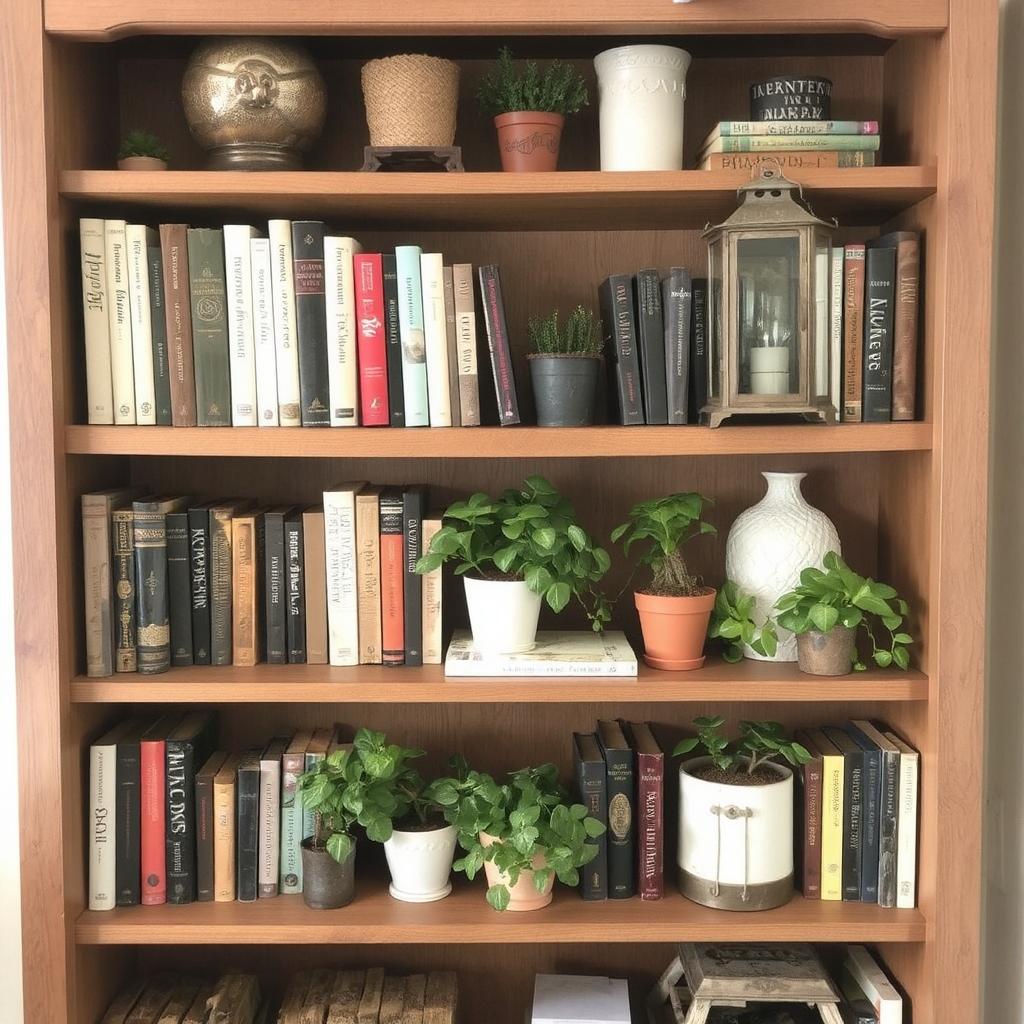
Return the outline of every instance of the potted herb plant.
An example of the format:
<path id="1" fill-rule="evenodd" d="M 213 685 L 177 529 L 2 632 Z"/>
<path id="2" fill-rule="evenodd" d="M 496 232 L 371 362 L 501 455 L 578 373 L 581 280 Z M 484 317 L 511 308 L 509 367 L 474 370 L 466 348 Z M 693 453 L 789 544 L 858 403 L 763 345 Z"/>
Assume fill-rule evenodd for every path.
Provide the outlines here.
<path id="1" fill-rule="evenodd" d="M 531 349 L 528 358 L 539 426 L 586 426 L 592 424 L 603 358 L 599 326 L 592 311 L 577 305 L 564 325 L 560 325 L 558 310 L 543 318 L 531 318 L 527 327 Z"/>
<path id="2" fill-rule="evenodd" d="M 722 731 L 724 718 L 717 716 L 695 718 L 698 735 L 678 742 L 672 754 L 685 755 L 702 746 L 707 754 L 681 763 L 679 770 L 679 829 L 677 855 L 679 886 L 684 896 L 703 905 L 721 909 L 743 911 L 770 909 L 787 903 L 793 893 L 793 774 L 790 767 L 807 763 L 811 756 L 803 746 L 787 739 L 780 723 L 741 721 L 738 740 L 732 745 Z M 788 765 L 775 763 L 781 757 Z"/>
<path id="3" fill-rule="evenodd" d="M 142 130 L 133 130 L 128 133 L 122 142 L 117 155 L 117 165 L 119 170 L 132 171 L 167 171 L 168 150 L 156 135 Z"/>
<path id="4" fill-rule="evenodd" d="M 722 647 L 722 658 L 732 664 L 742 659 L 747 648 L 763 658 L 773 658 L 776 651 L 778 642 L 774 621 L 770 618 L 758 627 L 752 617 L 756 609 L 756 599 L 751 595 L 744 594 L 733 580 L 726 580 L 716 597 L 708 629 L 708 638 L 720 640 Z"/>
<path id="5" fill-rule="evenodd" d="M 909 667 L 909 647 L 914 640 L 902 627 L 909 607 L 892 586 L 859 575 L 849 568 L 836 551 L 830 551 L 823 558 L 824 571 L 809 566 L 801 572 L 799 585 L 779 598 L 776 604 L 778 624 L 797 635 L 798 664 L 802 672 L 818 675 L 845 675 L 853 669 L 863 671 L 867 665 L 857 657 L 856 634 L 859 626 L 871 644 L 871 659 L 881 668 L 893 666 L 905 670 Z M 878 622 L 889 636 L 880 643 L 876 631 Z"/>
<path id="6" fill-rule="evenodd" d="M 621 541 L 626 555 L 638 544 L 642 550 L 638 563 L 651 569 L 651 579 L 645 588 L 634 593 L 645 646 L 644 660 L 654 668 L 673 670 L 698 669 L 704 662 L 703 647 L 717 592 L 689 571 L 681 550 L 685 543 L 698 535 L 716 533 L 715 527 L 701 519 L 703 507 L 710 500 L 695 492 L 685 492 L 639 503 L 632 508 L 628 521 L 615 528 L 610 536 L 613 542 Z"/>
<path id="7" fill-rule="evenodd" d="M 526 61 L 521 71 L 517 70 L 508 47 L 501 49 L 496 66 L 483 78 L 478 91 L 478 98 L 484 112 L 494 117 L 503 170 L 512 172 L 553 171 L 557 169 L 560 141 L 566 115 L 576 113 L 589 102 L 585 79 L 574 67 L 554 61 L 542 72 L 535 61 Z"/>
<path id="8" fill-rule="evenodd" d="M 447 808 L 447 818 L 457 825 L 459 842 L 466 854 L 453 865 L 472 879 L 483 866 L 488 882 L 486 900 L 495 910 L 529 911 L 543 908 L 551 902 L 555 878 L 572 888 L 579 884 L 579 870 L 596 856 L 599 848 L 589 841 L 605 833 L 604 824 L 588 815 L 585 805 L 572 803 L 558 779 L 556 767 L 550 763 L 513 772 L 505 784 L 498 784 L 490 775 L 469 770 L 462 761 L 459 773 L 460 798 L 456 806 Z"/>
<path id="9" fill-rule="evenodd" d="M 427 552 L 416 564 L 417 573 L 430 573 L 449 561 L 456 562 L 455 573 L 463 576 L 474 646 L 489 653 L 517 653 L 530 650 L 534 643 L 542 598 L 555 613 L 560 613 L 574 596 L 582 605 L 598 632 L 610 615 L 606 599 L 594 588 L 610 567 L 610 557 L 577 522 L 572 505 L 542 476 L 530 476 L 518 489 L 509 489 L 496 499 L 479 492 L 446 508 L 443 526 L 433 537 Z"/>

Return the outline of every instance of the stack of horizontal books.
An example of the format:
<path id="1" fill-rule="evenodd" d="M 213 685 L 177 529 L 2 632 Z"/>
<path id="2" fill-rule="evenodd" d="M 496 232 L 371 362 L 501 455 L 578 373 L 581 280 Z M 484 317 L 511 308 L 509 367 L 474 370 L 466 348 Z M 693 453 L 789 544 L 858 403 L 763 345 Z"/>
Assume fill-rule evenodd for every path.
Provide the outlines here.
<path id="1" fill-rule="evenodd" d="M 696 160 L 699 169 L 731 169 L 752 170 L 768 159 L 777 161 L 784 171 L 788 169 L 854 167 L 874 167 L 880 144 L 879 125 L 878 121 L 724 121 L 717 124 L 702 144 Z"/>

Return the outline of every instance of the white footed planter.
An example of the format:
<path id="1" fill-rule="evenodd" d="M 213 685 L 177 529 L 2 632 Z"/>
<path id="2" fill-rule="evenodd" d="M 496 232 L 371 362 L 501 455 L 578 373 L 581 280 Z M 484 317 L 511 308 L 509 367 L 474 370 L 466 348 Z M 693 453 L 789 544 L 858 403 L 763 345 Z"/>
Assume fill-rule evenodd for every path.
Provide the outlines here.
<path id="1" fill-rule="evenodd" d="M 740 591 L 755 598 L 754 622 L 760 626 L 767 620 L 779 598 L 798 584 L 800 572 L 807 567 L 822 568 L 823 557 L 832 549 L 841 555 L 840 541 L 835 527 L 825 514 L 808 503 L 801 494 L 801 482 L 806 473 L 763 472 L 763 476 L 767 482 L 767 493 L 761 501 L 739 515 L 731 527 L 726 544 L 726 577 L 737 584 Z M 764 658 L 745 645 L 744 653 L 747 658 L 780 662 L 797 662 L 796 637 L 789 631 L 778 626 L 778 648 L 775 657 Z"/>
<path id="2" fill-rule="evenodd" d="M 447 896 L 451 891 L 450 873 L 456 846 L 456 828 L 449 825 L 431 830 L 410 831 L 394 830 L 391 837 L 383 845 L 392 880 L 389 891 L 393 898 L 406 902 L 416 903 L 437 901 Z"/>
<path id="3" fill-rule="evenodd" d="M 764 766 L 779 778 L 775 783 L 745 786 L 703 780 L 693 773 L 713 762 L 704 756 L 680 765 L 679 828 L 677 860 L 679 888 L 683 895 L 697 903 L 719 909 L 742 911 L 766 910 L 785 904 L 793 895 L 793 775 L 787 767 L 771 763 Z"/>
<path id="4" fill-rule="evenodd" d="M 525 653 L 535 646 L 542 595 L 533 593 L 523 581 L 494 581 L 475 579 L 465 576 L 464 581 L 474 648 L 481 653 L 498 654 Z"/>
<path id="5" fill-rule="evenodd" d="M 599 53 L 594 60 L 598 78 L 601 171 L 677 170 L 682 169 L 685 80 L 691 57 L 689 53 L 676 47 L 650 44 L 640 44 L 614 48 Z"/>

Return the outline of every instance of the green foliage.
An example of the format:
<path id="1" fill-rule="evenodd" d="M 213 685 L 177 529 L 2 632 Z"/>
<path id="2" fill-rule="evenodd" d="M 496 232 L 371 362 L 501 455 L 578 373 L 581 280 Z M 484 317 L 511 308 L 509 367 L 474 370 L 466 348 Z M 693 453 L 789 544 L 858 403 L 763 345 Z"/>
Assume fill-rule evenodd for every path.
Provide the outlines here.
<path id="1" fill-rule="evenodd" d="M 167 149 L 156 135 L 142 130 L 132 130 L 124 138 L 118 151 L 117 159 L 124 159 L 129 157 L 138 156 L 152 157 L 166 162 L 170 158 Z"/>
<path id="2" fill-rule="evenodd" d="M 526 61 L 521 71 L 517 71 L 510 50 L 506 47 L 500 50 L 497 63 L 482 79 L 478 92 L 478 99 L 485 113 L 493 117 L 508 112 L 541 111 L 566 115 L 576 113 L 589 102 L 584 77 L 573 67 L 555 60 L 542 72 L 535 61 Z"/>
<path id="3" fill-rule="evenodd" d="M 699 746 L 703 747 L 712 761 L 719 770 L 737 772 L 742 765 L 746 765 L 747 773 L 752 775 L 758 767 L 782 756 L 791 766 L 806 764 L 812 757 L 801 744 L 786 739 L 782 725 L 771 721 L 741 721 L 739 729 L 740 737 L 730 749 L 730 742 L 722 731 L 725 719 L 720 716 L 702 716 L 693 720 L 699 735 L 681 741 L 674 747 L 673 756 L 688 754 Z"/>
<path id="4" fill-rule="evenodd" d="M 597 846 L 587 841 L 605 833 L 604 824 L 588 816 L 585 805 L 570 802 L 552 763 L 510 773 L 507 783 L 499 784 L 490 775 L 470 770 L 463 759 L 452 760 L 459 795 L 458 802 L 445 808 L 446 821 L 456 826 L 459 842 L 466 855 L 455 861 L 454 868 L 472 880 L 486 862 L 491 862 L 508 876 L 508 885 L 516 885 L 523 870 L 532 869 L 534 856 L 543 855 L 547 866 L 534 871 L 536 889 L 542 893 L 553 875 L 564 884 L 574 887 L 579 884 L 579 870 L 597 856 Z M 508 887 L 500 883 L 487 889 L 486 900 L 496 910 L 506 910 L 510 896 Z M 499 841 L 485 848 L 479 834 L 486 833 Z"/>
<path id="5" fill-rule="evenodd" d="M 592 310 L 586 309 L 581 304 L 573 310 L 564 326 L 560 328 L 558 310 L 545 317 L 531 317 L 528 327 L 529 340 L 534 351 L 539 354 L 558 354 L 595 356 L 601 354 L 602 344 L 598 323 Z"/>
<path id="6" fill-rule="evenodd" d="M 749 595 L 744 595 L 733 581 L 727 580 L 718 592 L 709 625 L 708 637 L 723 641 L 723 658 L 729 662 L 737 662 L 743 658 L 743 644 L 749 645 L 761 657 L 773 657 L 777 649 L 777 635 L 773 621 L 769 618 L 759 628 L 754 622 L 752 616 L 755 606 L 755 599 Z"/>
<path id="7" fill-rule="evenodd" d="M 634 545 L 640 545 L 642 551 L 638 564 L 651 568 L 652 580 L 647 592 L 668 596 L 696 596 L 703 591 L 702 581 L 689 572 L 680 549 L 686 542 L 699 535 L 717 533 L 715 527 L 701 519 L 704 504 L 711 504 L 711 500 L 695 492 L 685 492 L 639 503 L 630 510 L 628 521 L 616 527 L 611 534 L 612 543 L 622 541 L 624 553 L 628 556 Z"/>
<path id="8" fill-rule="evenodd" d="M 836 552 L 828 552 L 823 561 L 825 572 L 809 566 L 801 572 L 799 586 L 780 597 L 776 604 L 778 624 L 798 635 L 814 630 L 826 633 L 839 624 L 852 629 L 861 627 L 871 642 L 873 661 L 882 669 L 894 665 L 905 671 L 909 666 L 909 647 L 914 639 L 902 629 L 908 606 L 891 586 L 861 576 L 851 570 Z M 880 621 L 889 639 L 880 647 L 872 623 Z M 858 659 L 853 667 L 858 670 L 865 670 L 865 664 Z"/>
<path id="9" fill-rule="evenodd" d="M 470 573 L 482 579 L 512 578 L 525 581 L 531 591 L 542 595 L 551 609 L 559 614 L 574 596 L 584 608 L 596 632 L 610 619 L 610 604 L 604 595 L 594 588 L 610 567 L 610 557 L 577 522 L 572 505 L 542 476 L 530 476 L 519 489 L 508 489 L 495 500 L 480 492 L 448 507 L 444 515 L 445 523 L 433 537 L 428 552 L 415 564 L 417 573 L 428 573 L 453 560 L 456 574 Z"/>

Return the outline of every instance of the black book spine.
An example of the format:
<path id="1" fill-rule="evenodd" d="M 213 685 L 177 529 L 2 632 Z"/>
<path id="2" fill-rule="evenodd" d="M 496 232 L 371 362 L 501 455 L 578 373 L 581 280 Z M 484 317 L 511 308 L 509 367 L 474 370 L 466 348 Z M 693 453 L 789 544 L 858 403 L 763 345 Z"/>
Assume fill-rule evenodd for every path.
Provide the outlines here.
<path id="1" fill-rule="evenodd" d="M 152 330 L 152 343 L 157 425 L 172 426 L 170 375 L 161 245 L 147 246 L 147 263 L 150 295 Z"/>
<path id="2" fill-rule="evenodd" d="M 635 300 L 639 354 L 642 377 L 643 403 L 646 423 L 660 425 L 668 424 L 667 384 L 666 375 L 665 334 L 660 275 L 654 268 L 639 271 L 635 279 Z"/>
<path id="3" fill-rule="evenodd" d="M 171 664 L 175 666 L 188 666 L 193 664 L 192 596 L 191 577 L 191 555 L 189 545 L 188 512 L 169 512 L 166 517 L 167 551 L 167 561 L 171 655 Z"/>
<path id="4" fill-rule="evenodd" d="M 891 420 L 892 398 L 892 376 L 896 250 L 892 248 L 867 248 L 865 267 L 864 343 L 863 362 L 863 422 L 887 422 Z"/>
<path id="5" fill-rule="evenodd" d="M 422 522 L 425 511 L 425 495 L 422 487 L 412 487 L 403 492 L 403 532 L 405 665 L 422 666 L 422 591 L 423 577 L 415 572 L 415 566 L 422 553 Z"/>
<path id="6" fill-rule="evenodd" d="M 692 307 L 690 341 L 689 398 L 688 423 L 699 423 L 700 414 L 708 399 L 709 369 L 707 306 L 707 280 L 702 278 L 692 279 Z"/>
<path id="7" fill-rule="evenodd" d="M 188 904 L 195 900 L 196 883 L 195 866 L 195 745 L 192 739 L 170 739 L 166 740 L 166 868 L 167 902 L 173 904 Z"/>
<path id="8" fill-rule="evenodd" d="M 628 275 L 616 274 L 606 279 L 599 288 L 600 306 L 606 346 L 614 368 L 615 382 L 614 392 L 618 395 L 618 421 L 624 425 L 642 425 L 644 421 L 639 361 L 637 350 L 635 319 L 631 282 Z"/>
<path id="9" fill-rule="evenodd" d="M 607 790 L 605 766 L 603 761 L 587 761 L 580 758 L 578 748 L 576 754 L 576 771 L 580 802 L 586 806 L 589 816 L 601 822 L 607 822 Z M 587 842 L 598 847 L 598 855 L 581 870 L 581 895 L 584 900 L 605 900 L 608 896 L 608 842 L 606 833 Z"/>
<path id="10" fill-rule="evenodd" d="M 382 255 L 382 267 L 385 319 L 386 356 L 388 380 L 388 392 L 390 423 L 392 427 L 405 427 L 403 368 L 403 363 L 399 323 L 399 304 L 397 268 L 395 255 L 391 253 Z"/>
<path id="11" fill-rule="evenodd" d="M 285 521 L 285 554 L 287 575 L 286 584 L 286 626 L 287 660 L 289 664 L 302 664 L 306 662 L 306 634 L 304 549 L 302 515 L 294 514 Z"/>
<path id="12" fill-rule="evenodd" d="M 120 906 L 136 905 L 140 903 L 141 779 L 140 745 L 138 739 L 119 742 L 116 749 L 116 809 L 115 816 L 116 830 L 115 859 L 116 903 Z"/>
<path id="13" fill-rule="evenodd" d="M 288 664 L 287 642 L 286 568 L 284 530 L 285 512 L 267 512 L 264 517 L 264 588 L 266 645 L 266 661 L 271 664 Z"/>
<path id="14" fill-rule="evenodd" d="M 689 272 L 685 268 L 673 267 L 663 282 L 663 301 L 665 328 L 665 355 L 668 403 L 668 422 L 673 425 L 686 424 L 689 420 L 689 392 L 692 303 L 693 290 Z"/>
<path id="15" fill-rule="evenodd" d="M 257 753 L 241 763 L 237 775 L 236 873 L 237 899 L 241 902 L 255 901 L 258 897 L 259 786 L 260 776 L 259 758 Z"/>
<path id="16" fill-rule="evenodd" d="M 881 907 L 892 908 L 896 906 L 897 896 L 897 836 L 899 809 L 899 751 L 882 751 L 879 808 L 879 861 L 878 902 Z"/>
<path id="17" fill-rule="evenodd" d="M 634 772 L 634 759 L 632 750 L 605 749 L 603 751 L 605 760 L 608 808 L 607 821 L 608 829 L 608 896 L 612 899 L 626 899 L 635 895 L 636 874 L 634 860 L 636 810 L 634 806 L 635 785 Z"/>
<path id="18" fill-rule="evenodd" d="M 214 796 L 213 791 L 214 773 L 197 774 L 195 783 L 196 873 L 196 899 L 200 902 L 208 902 L 214 900 Z"/>
<path id="19" fill-rule="evenodd" d="M 134 543 L 136 586 L 136 622 L 137 670 L 143 674 L 157 674 L 168 670 L 170 666 L 170 640 L 165 511 L 159 502 L 135 502 L 133 507 L 134 517 Z"/>
<path id="20" fill-rule="evenodd" d="M 195 508 L 188 511 L 189 548 L 193 657 L 195 665 L 209 665 L 211 661 L 211 629 L 209 592 L 209 510 L 204 508 Z"/>
<path id="21" fill-rule="evenodd" d="M 864 759 L 862 751 L 845 751 L 844 757 L 843 867 L 843 901 L 861 901 L 864 816 Z"/>
<path id="22" fill-rule="evenodd" d="M 877 903 L 879 892 L 880 814 L 881 768 L 881 751 L 876 748 L 863 751 L 863 826 L 861 882 L 861 898 L 863 902 Z"/>
<path id="23" fill-rule="evenodd" d="M 498 409 L 500 426 L 520 424 L 520 415 L 499 271 L 496 265 L 480 266 L 478 272 L 484 317 Z"/>
<path id="24" fill-rule="evenodd" d="M 317 221 L 293 221 L 292 229 L 295 299 L 299 362 L 301 417 L 302 426 L 329 427 L 330 423 L 325 285 L 324 278 L 324 224 Z"/>

